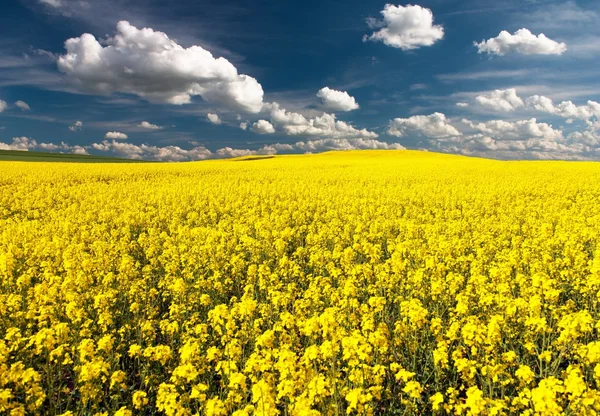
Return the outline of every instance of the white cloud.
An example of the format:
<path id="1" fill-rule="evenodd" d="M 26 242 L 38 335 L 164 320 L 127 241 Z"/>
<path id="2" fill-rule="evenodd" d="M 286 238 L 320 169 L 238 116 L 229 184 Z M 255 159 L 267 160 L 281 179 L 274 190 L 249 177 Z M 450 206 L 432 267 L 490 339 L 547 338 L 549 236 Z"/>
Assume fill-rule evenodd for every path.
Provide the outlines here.
<path id="1" fill-rule="evenodd" d="M 457 101 L 456 106 L 463 108 L 469 107 L 469 103 L 463 102 L 458 102 Z"/>
<path id="2" fill-rule="evenodd" d="M 292 136 L 300 136 L 326 138 L 358 138 L 373 139 L 378 137 L 378 135 L 365 129 L 357 129 L 350 124 L 343 121 L 337 120 L 334 114 L 325 113 L 310 119 L 298 113 L 288 111 L 280 107 L 278 103 L 272 103 L 265 106 L 270 111 L 271 123 L 284 134 Z"/>
<path id="3" fill-rule="evenodd" d="M 255 78 L 247 75 L 238 75 L 234 81 L 224 81 L 211 83 L 204 86 L 200 86 L 197 90 L 204 100 L 223 104 L 236 110 L 244 111 L 250 113 L 256 113 L 260 112 L 263 106 L 263 91 L 262 87 Z"/>
<path id="4" fill-rule="evenodd" d="M 26 102 L 19 100 L 15 102 L 15 105 L 23 111 L 30 111 L 31 109 L 29 105 Z"/>
<path id="5" fill-rule="evenodd" d="M 33 150 L 51 152 L 55 151 L 68 152 L 75 154 L 88 154 L 86 148 L 78 145 L 74 146 L 69 145 L 63 142 L 59 144 L 47 143 L 39 143 L 34 139 L 26 137 L 15 137 L 10 144 L 0 142 L 0 150 L 11 150 L 26 151 Z"/>
<path id="6" fill-rule="evenodd" d="M 240 129 L 245 130 L 247 130 L 248 126 L 248 123 L 247 122 L 244 122 L 240 123 Z"/>
<path id="7" fill-rule="evenodd" d="M 378 135 L 365 129 L 357 129 L 351 125 L 343 121 L 337 120 L 334 114 L 323 113 L 323 115 L 307 120 L 307 124 L 298 124 L 284 125 L 283 130 L 286 134 L 294 136 L 309 136 L 337 138 L 377 138 Z"/>
<path id="8" fill-rule="evenodd" d="M 79 131 L 83 129 L 83 122 L 81 121 L 75 121 L 73 124 L 68 127 L 68 129 L 72 132 L 74 132 Z"/>
<path id="9" fill-rule="evenodd" d="M 83 155 L 87 155 L 89 154 L 87 150 L 83 147 L 78 145 L 74 146 L 73 145 L 72 152 L 74 154 Z"/>
<path id="10" fill-rule="evenodd" d="M 37 147 L 42 150 L 47 151 L 51 151 L 62 150 L 68 147 L 64 142 L 61 142 L 61 144 L 47 143 L 40 143 Z"/>
<path id="11" fill-rule="evenodd" d="M 124 140 L 128 139 L 128 136 L 126 134 L 119 132 L 114 131 L 112 132 L 108 132 L 105 134 L 105 138 L 108 139 L 120 140 Z"/>
<path id="12" fill-rule="evenodd" d="M 444 30 L 442 26 L 433 24 L 433 14 L 431 10 L 417 5 L 397 6 L 387 3 L 381 13 L 383 16 L 383 20 L 379 21 L 375 19 L 368 19 L 367 22 L 372 29 L 382 28 L 369 36 L 365 35 L 362 40 L 382 41 L 385 45 L 406 50 L 410 50 L 425 46 L 430 46 L 444 37 Z"/>
<path id="13" fill-rule="evenodd" d="M 218 125 L 220 125 L 222 122 L 220 118 L 217 114 L 212 113 L 208 113 L 207 116 L 207 120 L 213 124 Z"/>
<path id="14" fill-rule="evenodd" d="M 253 124 L 251 130 L 256 133 L 261 134 L 271 134 L 275 132 L 275 128 L 273 126 L 269 121 L 264 120 L 260 119 L 262 120 L 259 120 Z"/>
<path id="15" fill-rule="evenodd" d="M 463 120 L 469 127 L 479 132 L 498 140 L 515 140 L 542 139 L 548 141 L 561 141 L 563 137 L 562 131 L 555 129 L 550 125 L 546 123 L 539 123 L 533 118 L 528 120 L 520 120 L 515 122 L 511 122 L 502 120 L 492 120 L 487 122 L 475 123 L 468 120 Z"/>
<path id="16" fill-rule="evenodd" d="M 301 141 L 296 143 L 296 148 L 309 152 L 325 151 L 330 150 L 348 150 L 371 149 L 391 149 L 402 150 L 406 149 L 399 143 L 388 143 L 372 139 L 322 139 L 306 141 Z"/>
<path id="17" fill-rule="evenodd" d="M 600 156 L 600 125 L 589 122 L 587 130 L 573 132 L 565 138 L 561 130 L 553 128 L 550 124 L 539 122 L 533 118 L 528 120 L 521 120 L 513 122 L 502 120 L 493 120 L 485 122 L 475 122 L 463 119 L 461 125 L 465 125 L 462 136 L 446 137 L 430 141 L 432 148 L 447 152 L 503 159 L 558 159 L 581 160 L 598 160 Z"/>
<path id="18" fill-rule="evenodd" d="M 159 130 L 163 128 L 164 127 L 158 126 L 160 125 L 153 124 L 147 121 L 142 121 L 138 126 L 138 127 L 151 130 Z"/>
<path id="19" fill-rule="evenodd" d="M 439 138 L 453 136 L 460 136 L 461 134 L 456 128 L 449 123 L 444 114 L 437 112 L 430 115 L 418 115 L 407 118 L 397 118 L 389 122 L 387 133 L 394 136 L 403 137 L 411 133 L 422 135 L 429 138 Z"/>
<path id="20" fill-rule="evenodd" d="M 553 103 L 552 99 L 544 96 L 535 95 L 530 97 L 526 100 L 527 106 L 536 110 L 549 113 L 554 113 L 556 110 Z"/>
<path id="21" fill-rule="evenodd" d="M 12 143 L 8 144 L 6 143 L 0 142 L 0 150 L 9 150 L 28 151 L 37 147 L 38 145 L 36 140 L 26 137 L 15 137 L 12 139 Z"/>
<path id="22" fill-rule="evenodd" d="M 230 147 L 221 148 L 216 151 L 216 157 L 224 158 L 239 157 L 254 155 L 269 155 L 277 153 L 277 149 L 273 146 L 269 146 L 265 145 L 261 149 L 257 150 L 241 149 L 234 149 Z"/>
<path id="23" fill-rule="evenodd" d="M 569 119 L 575 119 L 588 120 L 593 117 L 600 118 L 600 103 L 591 100 L 587 102 L 587 105 L 579 106 L 570 101 L 563 101 L 556 105 L 553 102 L 550 98 L 538 95 L 534 95 L 525 100 L 528 107 L 539 111 L 557 115 Z"/>
<path id="24" fill-rule="evenodd" d="M 343 91 L 334 90 L 327 87 L 323 87 L 317 94 L 317 97 L 321 98 L 324 107 L 329 110 L 334 112 L 339 111 L 350 111 L 360 108 L 354 97 L 350 96 L 347 92 Z"/>
<path id="25" fill-rule="evenodd" d="M 79 37 L 70 39 L 65 42 L 66 53 L 58 58 L 58 68 L 68 76 L 80 90 L 86 92 L 106 94 L 117 92 L 134 94 L 148 101 L 178 105 L 190 103 L 193 96 L 201 96 L 205 101 L 221 103 L 237 110 L 258 114 L 263 105 L 263 91 L 261 85 L 252 77 L 238 73 L 236 67 L 224 58 L 214 58 L 210 52 L 197 45 L 185 48 L 173 41 L 164 33 L 148 28 L 138 29 L 125 20 L 117 24 L 117 34 L 105 40 L 102 44 L 91 34 L 84 34 Z"/>
<path id="26" fill-rule="evenodd" d="M 256 154 L 256 152 L 248 149 L 235 149 L 230 147 L 226 147 L 217 150 L 216 153 L 219 157 L 224 158 L 231 158 L 247 156 Z"/>
<path id="27" fill-rule="evenodd" d="M 278 151 L 291 151 L 295 149 L 293 145 L 289 144 L 276 143 L 268 146 Z"/>
<path id="28" fill-rule="evenodd" d="M 287 149 L 288 145 L 283 145 L 277 144 L 263 147 L 257 150 L 243 149 L 236 149 L 229 147 L 225 147 L 213 152 L 203 146 L 196 146 L 189 150 L 176 146 L 170 146 L 160 147 L 143 144 L 139 145 L 121 142 L 104 140 L 100 143 L 93 143 L 90 148 L 98 151 L 111 153 L 121 157 L 140 160 L 173 161 L 187 161 L 202 160 L 214 158 L 221 158 L 238 157 L 252 155 L 266 155 L 275 154 L 279 150 Z"/>
<path id="29" fill-rule="evenodd" d="M 6 102 L 2 100 L 0 100 L 0 113 L 2 113 L 8 106 Z"/>
<path id="30" fill-rule="evenodd" d="M 94 143 L 90 146 L 70 145 L 64 142 L 58 144 L 52 143 L 39 143 L 34 139 L 26 137 L 14 137 L 10 143 L 0 142 L 0 150 L 16 150 L 25 151 L 34 150 L 50 152 L 70 153 L 84 155 L 88 155 L 90 150 L 112 154 L 121 157 L 139 160 L 172 161 L 187 161 L 255 155 L 271 155 L 283 151 L 297 151 L 305 149 L 304 144 L 299 146 L 294 145 L 277 143 L 264 146 L 256 150 L 244 149 L 236 149 L 229 147 L 225 147 L 213 152 L 196 142 L 189 142 L 196 146 L 191 149 L 184 149 L 178 146 L 167 146 L 161 147 L 144 144 L 140 145 L 114 140 L 104 140 L 99 143 Z M 368 140 L 361 144 L 361 140 L 356 141 L 350 140 L 356 143 L 355 148 L 400 148 L 395 145 L 369 145 Z M 317 141 L 314 145 L 310 143 L 306 146 L 325 149 L 326 151 L 329 147 L 342 149 L 342 146 L 319 146 Z M 382 142 L 372 141 L 376 143 Z"/>
<path id="31" fill-rule="evenodd" d="M 62 4 L 61 0 L 39 0 L 39 4 L 40 3 L 44 5 L 53 7 L 58 8 L 62 6 Z"/>
<path id="32" fill-rule="evenodd" d="M 516 89 L 511 88 L 504 90 L 495 90 L 485 94 L 477 96 L 475 99 L 477 103 L 485 107 L 498 111 L 508 112 L 524 106 L 524 102 L 517 94 Z"/>
<path id="33" fill-rule="evenodd" d="M 560 55 L 567 50 L 567 44 L 557 42 L 547 37 L 543 34 L 536 36 L 527 29 L 523 28 L 518 30 L 512 35 L 508 32 L 503 30 L 497 37 L 484 40 L 480 43 L 474 42 L 474 45 L 478 47 L 478 52 L 499 55 L 505 55 L 506 53 L 513 52 L 525 55 Z"/>
<path id="34" fill-rule="evenodd" d="M 571 145 L 561 142 L 551 140 L 536 138 L 532 138 L 520 140 L 505 140 L 499 139 L 483 134 L 477 134 L 473 135 L 465 136 L 449 141 L 441 141 L 435 144 L 443 150 L 458 153 L 498 158 L 526 159 L 537 158 L 553 159 L 560 158 L 578 158 L 577 154 L 584 150 L 582 146 L 577 144 Z"/>
<path id="35" fill-rule="evenodd" d="M 278 125 L 284 126 L 293 125 L 308 125 L 309 123 L 306 117 L 298 113 L 293 112 L 289 112 L 281 107 L 278 103 L 273 103 L 271 104 L 267 104 L 266 107 L 270 107 L 270 115 L 272 123 Z"/>
<path id="36" fill-rule="evenodd" d="M 146 145 L 147 144 L 137 145 L 131 143 L 105 140 L 100 143 L 91 144 L 91 148 L 99 151 L 112 153 L 125 158 L 144 160 L 171 161 L 201 160 L 211 158 L 212 152 L 202 146 L 197 146 L 190 150 L 183 149 L 177 146 L 168 146 L 162 147 Z"/>
<path id="37" fill-rule="evenodd" d="M 61 144 L 47 143 L 43 143 L 37 144 L 36 149 L 53 152 L 56 151 L 65 152 L 69 152 L 73 154 L 88 155 L 87 149 L 84 147 L 78 145 L 72 146 L 64 142 L 59 143 Z"/>
<path id="38" fill-rule="evenodd" d="M 600 146 L 600 136 L 599 132 L 591 129 L 580 132 L 578 131 L 570 133 L 567 137 L 567 139 L 573 142 L 581 143 L 587 146 L 597 147 Z"/>

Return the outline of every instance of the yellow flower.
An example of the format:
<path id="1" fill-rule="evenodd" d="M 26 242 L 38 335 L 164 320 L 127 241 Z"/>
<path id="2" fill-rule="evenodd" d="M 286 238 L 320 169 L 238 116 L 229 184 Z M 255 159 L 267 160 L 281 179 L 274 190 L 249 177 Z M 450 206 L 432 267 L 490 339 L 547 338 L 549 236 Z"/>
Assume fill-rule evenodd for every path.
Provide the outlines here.
<path id="1" fill-rule="evenodd" d="M 474 386 L 467 389 L 467 397 L 465 403 L 466 406 L 469 410 L 469 414 L 475 415 L 484 414 L 486 409 L 486 400 L 483 396 L 483 392 Z"/>
<path id="2" fill-rule="evenodd" d="M 600 288 L 600 163 L 505 162 L 412 151 L 374 150 L 291 156 L 246 161 L 216 160 L 197 163 L 84 164 L 0 162 L 0 415 L 93 414 L 159 413 L 166 416 L 217 415 L 261 415 L 378 414 L 392 408 L 410 416 L 424 413 L 474 415 L 593 415 L 600 409 L 600 353 L 598 307 Z M 169 149 L 170 155 L 201 157 L 207 153 Z M 482 137 L 467 137 L 476 149 Z M 291 117 L 274 107 L 272 116 Z"/>
<path id="3" fill-rule="evenodd" d="M 143 391 L 139 391 L 134 392 L 132 396 L 132 402 L 134 407 L 139 410 L 143 408 L 144 406 L 148 404 L 147 394 Z"/>
<path id="4" fill-rule="evenodd" d="M 526 384 L 530 383 L 534 380 L 535 376 L 535 375 L 529 366 L 523 365 L 522 365 L 515 371 L 515 376 L 520 380 Z"/>
<path id="5" fill-rule="evenodd" d="M 141 346 L 140 346 L 136 344 L 132 344 L 129 348 L 128 353 L 130 357 L 137 357 L 141 355 L 142 350 Z"/>
<path id="6" fill-rule="evenodd" d="M 128 410 L 126 406 L 122 407 L 114 413 L 114 416 L 132 416 L 132 412 L 129 410 Z"/>
<path id="7" fill-rule="evenodd" d="M 125 386 L 124 382 L 126 379 L 126 373 L 120 370 L 115 372 L 111 375 L 110 389 L 115 388 L 113 387 L 118 386 L 122 389 L 126 389 L 126 384 Z"/>
<path id="8" fill-rule="evenodd" d="M 205 405 L 205 410 L 206 416 L 221 416 L 226 414 L 226 410 L 224 405 L 220 399 L 216 398 L 212 398 L 207 401 Z"/>
<path id="9" fill-rule="evenodd" d="M 419 399 L 421 396 L 423 389 L 420 383 L 416 381 L 409 381 L 403 389 L 404 392 L 408 394 L 412 398 Z"/>
<path id="10" fill-rule="evenodd" d="M 444 398 L 443 394 L 438 392 L 431 396 L 429 400 L 431 402 L 433 411 L 441 410 L 441 406 L 444 402 Z"/>

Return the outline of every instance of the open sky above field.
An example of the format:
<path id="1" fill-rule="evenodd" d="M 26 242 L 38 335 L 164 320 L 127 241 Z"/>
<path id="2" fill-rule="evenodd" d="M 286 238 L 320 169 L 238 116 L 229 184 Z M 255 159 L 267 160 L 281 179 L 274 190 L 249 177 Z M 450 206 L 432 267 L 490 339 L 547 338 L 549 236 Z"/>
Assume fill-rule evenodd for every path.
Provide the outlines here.
<path id="1" fill-rule="evenodd" d="M 318 152 L 339 149 L 401 148 L 429 150 L 508 159 L 600 159 L 600 3 L 596 1 L 510 0 L 423 0 L 415 4 L 374 1 L 281 1 L 35 0 L 5 0 L 0 3 L 0 149 L 61 152 L 153 160 L 194 160 L 255 154 Z"/>

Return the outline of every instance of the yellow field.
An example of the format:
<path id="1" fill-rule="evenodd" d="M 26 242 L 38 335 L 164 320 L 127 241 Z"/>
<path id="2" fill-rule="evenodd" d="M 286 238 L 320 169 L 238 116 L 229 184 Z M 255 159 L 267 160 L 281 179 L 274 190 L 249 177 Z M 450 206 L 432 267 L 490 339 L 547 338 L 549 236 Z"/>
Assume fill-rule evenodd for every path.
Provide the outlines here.
<path id="1" fill-rule="evenodd" d="M 369 151 L 280 157 L 264 160 L 132 165 L 1 162 L 0 171 L 0 414 L 118 414 L 215 415 L 474 414 L 579 415 L 600 412 L 600 177 L 600 164 L 559 162 L 505 162 L 405 151 Z"/>

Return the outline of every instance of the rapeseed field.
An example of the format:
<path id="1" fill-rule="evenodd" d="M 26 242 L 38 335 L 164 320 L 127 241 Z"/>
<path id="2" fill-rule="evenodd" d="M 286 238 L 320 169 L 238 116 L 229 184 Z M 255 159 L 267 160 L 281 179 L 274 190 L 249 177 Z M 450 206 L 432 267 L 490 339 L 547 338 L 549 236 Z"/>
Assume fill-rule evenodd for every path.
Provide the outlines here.
<path id="1" fill-rule="evenodd" d="M 600 412 L 600 164 L 564 162 L 508 162 L 408 151 L 364 151 L 281 157 L 246 161 L 233 160 L 175 164 L 81 164 L 0 162 L 0 414 L 103 415 L 374 415 L 378 414 L 547 415 L 592 415 Z"/>

